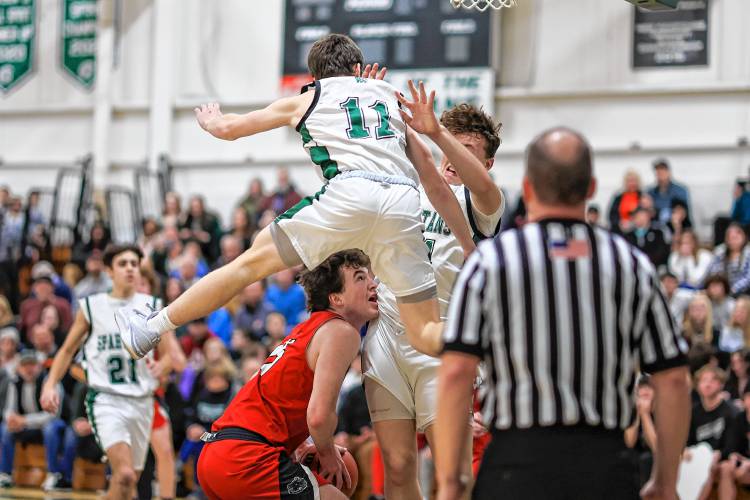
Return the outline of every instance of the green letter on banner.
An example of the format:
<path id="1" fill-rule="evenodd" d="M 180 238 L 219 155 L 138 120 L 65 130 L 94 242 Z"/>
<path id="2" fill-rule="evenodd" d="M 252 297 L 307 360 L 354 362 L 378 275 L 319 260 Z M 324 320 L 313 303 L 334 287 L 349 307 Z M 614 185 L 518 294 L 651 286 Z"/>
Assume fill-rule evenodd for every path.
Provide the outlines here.
<path id="1" fill-rule="evenodd" d="M 61 20 L 62 48 L 61 53 L 63 69 L 82 85 L 87 88 L 91 88 L 95 79 L 96 33 L 97 15 L 97 9 L 96 0 L 62 0 L 63 9 Z"/>
<path id="2" fill-rule="evenodd" d="M 36 32 L 35 0 L 1 0 L 0 5 L 0 90 L 7 92 L 17 85 L 24 77 L 32 72 L 33 66 L 34 45 Z"/>

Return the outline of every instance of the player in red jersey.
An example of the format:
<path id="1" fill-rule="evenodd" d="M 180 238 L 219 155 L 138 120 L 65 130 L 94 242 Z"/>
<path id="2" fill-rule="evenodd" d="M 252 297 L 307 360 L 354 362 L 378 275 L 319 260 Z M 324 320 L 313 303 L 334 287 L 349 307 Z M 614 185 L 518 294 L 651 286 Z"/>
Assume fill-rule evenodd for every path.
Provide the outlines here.
<path id="1" fill-rule="evenodd" d="M 359 330 L 378 315 L 376 284 L 370 271 L 370 260 L 361 250 L 347 250 L 333 254 L 313 270 L 304 274 L 301 280 L 307 294 L 311 318 L 297 326 L 270 355 L 259 371 L 241 390 L 203 439 L 206 443 L 198 460 L 198 480 L 209 499 L 251 498 L 256 499 L 346 499 L 337 487 L 350 486 L 350 478 L 339 451 L 333 441 L 337 420 L 335 406 L 343 379 L 360 346 Z M 291 459 L 294 452 L 309 436 L 313 439 L 320 462 L 319 474 Z"/>

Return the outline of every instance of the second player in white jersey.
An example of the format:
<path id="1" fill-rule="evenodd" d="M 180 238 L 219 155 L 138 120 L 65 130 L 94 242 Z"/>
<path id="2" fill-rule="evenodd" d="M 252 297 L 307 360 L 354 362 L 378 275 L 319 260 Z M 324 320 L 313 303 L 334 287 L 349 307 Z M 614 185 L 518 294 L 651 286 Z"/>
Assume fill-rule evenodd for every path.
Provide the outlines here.
<path id="1" fill-rule="evenodd" d="M 379 318 L 369 326 L 363 349 L 363 369 L 368 406 L 378 440 L 382 448 L 386 475 L 385 495 L 394 498 L 417 498 L 421 496 L 416 481 L 416 457 L 411 458 L 416 450 L 413 445 L 415 431 L 425 432 L 431 446 L 435 443 L 431 428 L 436 418 L 437 375 L 440 359 L 417 352 L 408 342 L 396 305 L 396 297 L 388 287 L 381 283 L 378 288 Z M 441 120 L 446 127 L 484 165 L 452 161 L 447 155 L 442 161 L 441 172 L 459 203 L 464 217 L 476 240 L 494 236 L 498 231 L 505 204 L 505 199 L 486 171 L 492 166 L 494 154 L 499 144 L 498 126 L 482 111 L 467 105 L 461 105 L 444 114 Z M 436 278 L 441 317 L 445 319 L 455 280 L 464 262 L 465 256 L 461 246 L 427 197 L 420 196 L 424 240 Z"/>
<path id="2" fill-rule="evenodd" d="M 79 306 L 90 326 L 88 337 L 82 347 L 83 359 L 82 363 L 89 387 L 100 392 L 132 397 L 140 397 L 151 396 L 158 385 L 158 381 L 150 372 L 147 365 L 147 359 L 153 359 L 153 354 L 139 360 L 134 360 L 123 347 L 114 318 L 117 310 L 123 307 L 151 307 L 157 309 L 161 307 L 161 300 L 155 297 L 137 293 L 127 299 L 115 298 L 106 293 L 101 293 L 79 300 Z"/>

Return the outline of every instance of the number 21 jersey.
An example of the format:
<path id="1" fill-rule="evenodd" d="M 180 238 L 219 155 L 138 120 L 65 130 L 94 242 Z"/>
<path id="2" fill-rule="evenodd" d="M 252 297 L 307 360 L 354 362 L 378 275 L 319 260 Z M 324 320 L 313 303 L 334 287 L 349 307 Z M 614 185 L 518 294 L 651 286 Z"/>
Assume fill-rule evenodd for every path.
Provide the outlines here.
<path id="1" fill-rule="evenodd" d="M 159 299 L 138 292 L 128 299 L 115 298 L 106 293 L 100 293 L 79 300 L 79 306 L 90 326 L 89 334 L 82 348 L 83 354 L 83 365 L 89 387 L 100 392 L 132 397 L 141 397 L 150 396 L 158 386 L 158 382 L 149 372 L 145 359 L 133 360 L 123 346 L 114 317 L 115 311 L 122 307 L 132 307 L 144 310 L 147 305 L 157 308 L 161 306 Z"/>
<path id="2" fill-rule="evenodd" d="M 311 105 L 297 126 L 297 131 L 301 134 L 303 143 L 324 180 L 330 180 L 340 173 L 355 170 L 371 172 L 382 175 L 406 177 L 418 184 L 418 177 L 416 171 L 406 155 L 406 125 L 398 112 L 399 103 L 395 96 L 396 89 L 388 82 L 351 76 L 326 78 L 313 82 L 311 92 L 316 92 Z"/>

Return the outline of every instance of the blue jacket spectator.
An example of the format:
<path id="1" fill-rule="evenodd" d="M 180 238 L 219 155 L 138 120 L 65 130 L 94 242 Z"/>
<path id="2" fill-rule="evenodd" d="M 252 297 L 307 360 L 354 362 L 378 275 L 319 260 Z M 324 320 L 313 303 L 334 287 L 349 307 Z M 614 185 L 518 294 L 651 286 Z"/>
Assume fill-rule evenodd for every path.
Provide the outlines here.
<path id="1" fill-rule="evenodd" d="M 735 198 L 733 202 L 731 213 L 731 220 L 738 222 L 744 226 L 750 225 L 750 192 L 747 191 L 744 183 L 737 183 L 735 187 Z"/>
<path id="2" fill-rule="evenodd" d="M 223 307 L 211 313 L 207 318 L 207 324 L 210 330 L 216 334 L 224 343 L 227 348 L 230 346 L 232 333 L 234 329 L 233 320 L 230 312 L 224 307 Z"/>
<path id="3" fill-rule="evenodd" d="M 288 269 L 280 272 L 274 275 L 275 284 L 270 285 L 266 294 L 266 298 L 272 305 L 276 311 L 284 315 L 287 325 L 287 333 L 302 320 L 304 319 L 306 311 L 306 300 L 303 288 L 299 284 L 295 283 L 295 271 Z"/>
<path id="4" fill-rule="evenodd" d="M 666 159 L 659 159 L 654 162 L 654 168 L 655 176 L 657 181 L 655 185 L 648 189 L 648 194 L 653 198 L 657 219 L 663 223 L 667 223 L 671 220 L 671 215 L 673 200 L 681 200 L 687 208 L 689 218 L 691 213 L 689 199 L 689 193 L 686 187 L 672 181 L 670 169 L 669 165 Z"/>

